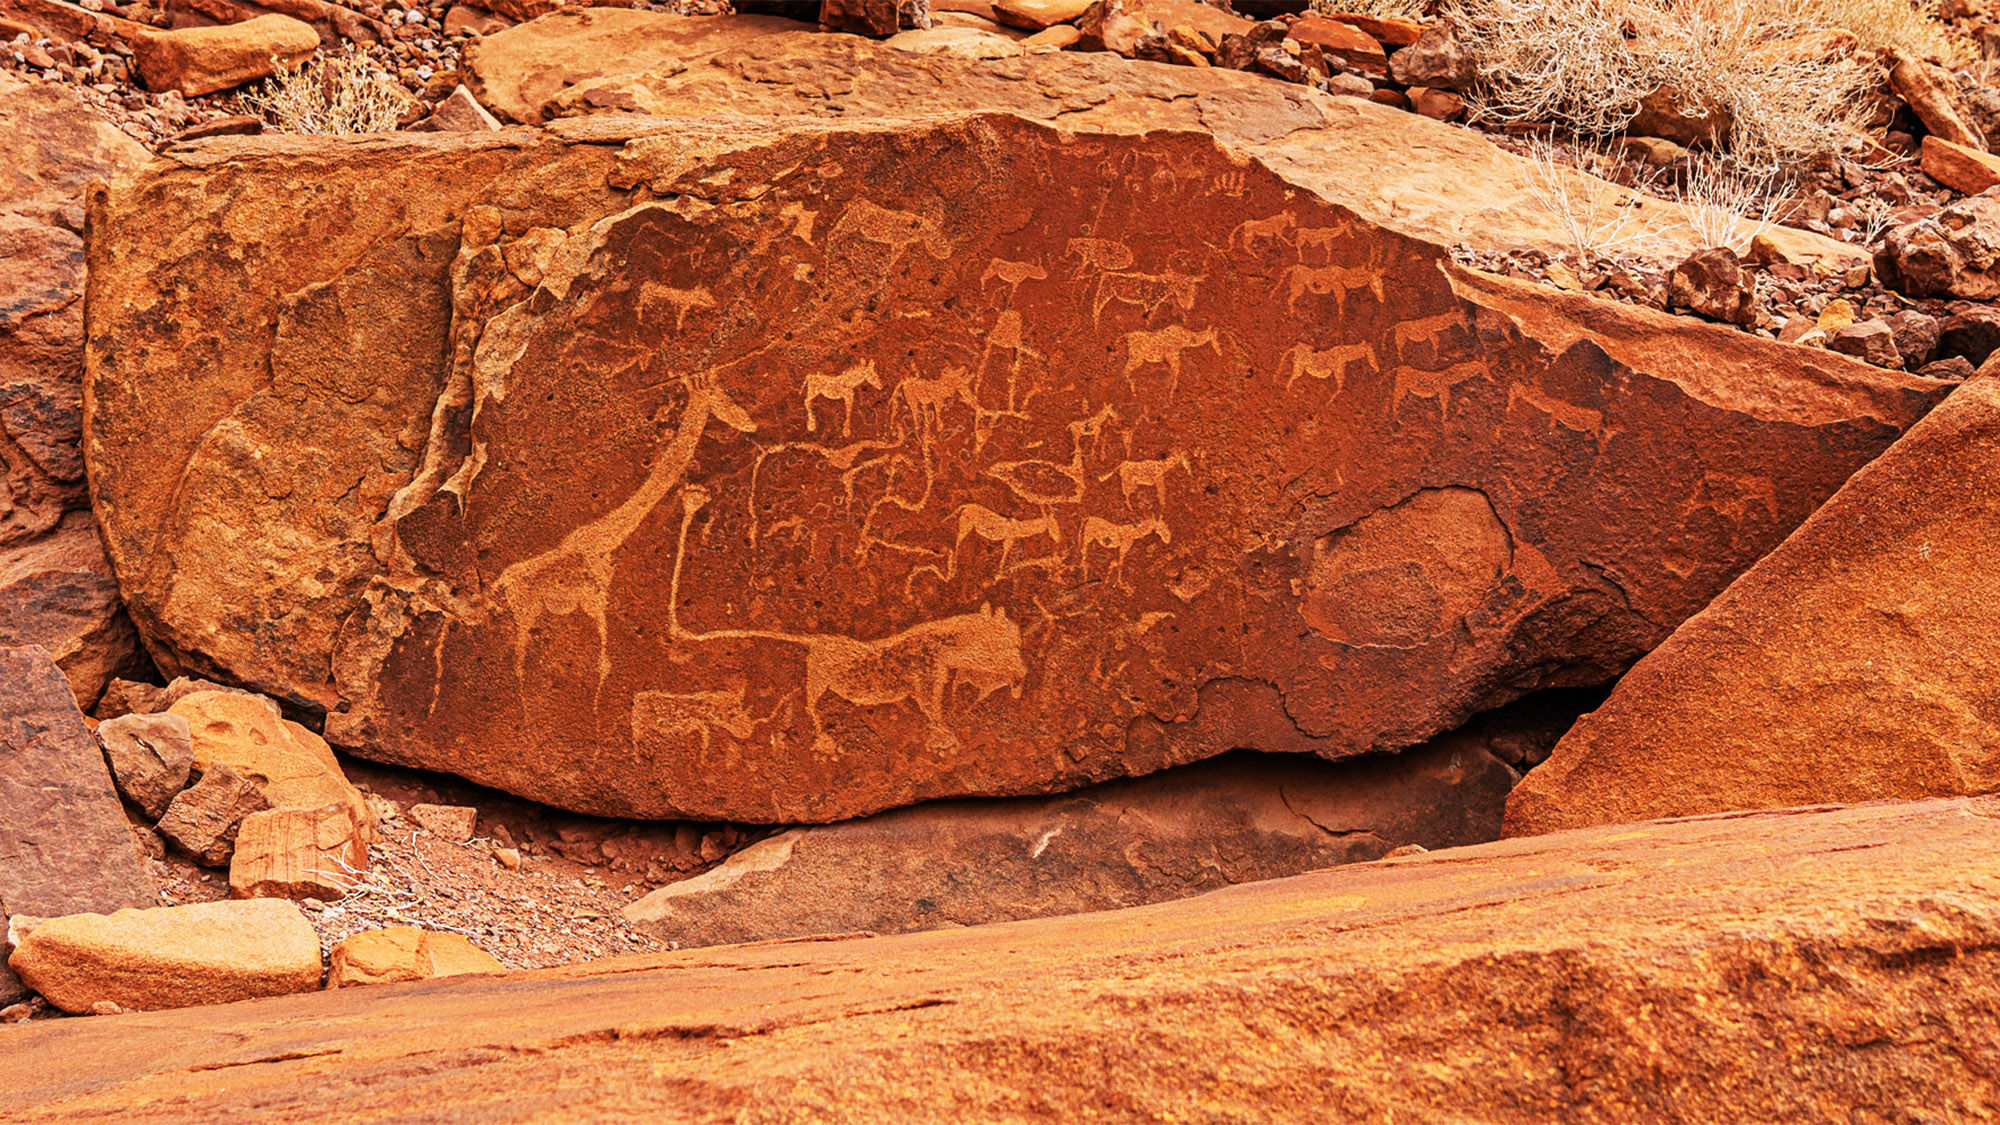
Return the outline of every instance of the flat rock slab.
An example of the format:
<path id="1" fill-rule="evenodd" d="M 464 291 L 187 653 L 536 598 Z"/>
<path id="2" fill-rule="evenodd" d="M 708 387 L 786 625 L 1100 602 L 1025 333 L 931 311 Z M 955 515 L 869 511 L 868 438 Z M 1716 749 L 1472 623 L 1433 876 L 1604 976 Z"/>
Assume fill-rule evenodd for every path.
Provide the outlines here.
<path id="1" fill-rule="evenodd" d="M 1609 681 L 1775 544 L 1948 387 L 1836 356 L 1456 269 L 1445 248 L 1384 229 L 1198 134 L 1083 134 L 998 115 L 919 122 L 729 126 L 585 120 L 550 132 L 385 140 L 221 139 L 186 151 L 94 199 L 92 465 L 99 512 L 133 615 L 167 672 L 202 670 L 326 713 L 327 740 L 373 758 L 443 770 L 565 808 L 611 815 L 819 823 L 936 797 L 1050 792 L 1247 748 L 1342 757 L 1414 745 L 1532 689 Z M 230 235 L 242 214 L 263 216 L 256 240 Z"/>
<path id="2" fill-rule="evenodd" d="M 2000 637 L 2000 381 L 1985 377 L 1964 385 L 1876 461 L 1861 471 L 1787 540 L 1626 674 L 1603 707 L 1583 718 L 1510 797 L 1506 830 L 1517 835 L 1652 817 L 1824 802 L 1984 793 L 2000 789 L 2000 713 L 1994 709 Z"/>
<path id="3" fill-rule="evenodd" d="M 122 1009 L 152 1011 L 317 990 L 321 981 L 320 941 L 302 913 L 292 903 L 261 899 L 70 915 L 41 922 L 27 934 L 9 958 L 12 969 L 53 1004 L 71 1013 L 89 1013 L 106 1001 Z"/>
<path id="4" fill-rule="evenodd" d="M 1494 840 L 1514 773 L 1471 736 L 1450 735 L 1394 756 L 1331 764 L 1303 756 L 1239 754 L 1059 796 L 928 803 L 853 821 L 786 832 L 751 845 L 700 876 L 661 887 L 624 909 L 626 919 L 679 949 L 853 930 L 894 933 L 1111 909 L 1181 898 L 1230 885 L 1378 858 L 1405 844 L 1435 849 Z"/>
<path id="5" fill-rule="evenodd" d="M 1966 799 L 1773 813 L 1583 830 L 1327 871 L 1131 910 L 883 938 L 790 942 L 625 959 L 557 970 L 327 992 L 223 1007 L 29 1026 L 2 1032 L 14 1121 L 350 1120 L 432 1116 L 441 1105 L 463 1120 L 1018 1120 L 1781 1121 L 1861 1109 L 1893 1121 L 1912 1106 L 1943 1120 L 1976 1119 L 2000 1098 L 2000 800 Z"/>

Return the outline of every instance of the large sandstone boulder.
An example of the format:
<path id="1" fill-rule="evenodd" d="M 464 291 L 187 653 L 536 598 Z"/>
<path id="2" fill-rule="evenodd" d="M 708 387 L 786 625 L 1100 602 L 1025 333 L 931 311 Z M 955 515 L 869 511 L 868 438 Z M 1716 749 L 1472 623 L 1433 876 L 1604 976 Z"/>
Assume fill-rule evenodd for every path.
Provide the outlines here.
<path id="1" fill-rule="evenodd" d="M 1089 134 L 995 116 L 857 125 L 574 122 L 549 131 L 382 140 L 224 139 L 189 148 L 94 200 L 92 463 L 98 507 L 131 611 L 168 672 L 199 670 L 323 711 L 331 743 L 592 813 L 706 819 L 825 822 L 942 796 L 1048 792 L 1248 748 L 1339 757 L 1411 746 L 1535 688 L 1608 681 L 1708 600 L 1925 410 L 1945 385 L 1842 358 L 1455 268 L 1444 247 L 1395 233 L 1198 134 Z M 254 240 L 227 233 L 256 214 Z"/>
<path id="2" fill-rule="evenodd" d="M 124 1009 L 155 1010 L 219 1003 L 318 989 L 322 975 L 318 937 L 295 905 L 270 898 L 79 914 L 45 920 L 35 926 L 12 953 L 9 964 L 21 978 L 54 1005 L 68 1012 L 88 1013 L 105 1001 Z"/>
<path id="3" fill-rule="evenodd" d="M 661 887 L 624 909 L 627 920 L 680 948 L 853 931 L 892 933 L 1117 908 L 1184 897 L 1228 885 L 1379 858 L 1398 846 L 1448 847 L 1494 840 L 1514 773 L 1473 737 L 1448 737 L 1389 758 L 1334 764 L 1280 755 L 1237 755 L 1056 797 L 937 802 L 832 825 L 792 830 L 756 843 L 698 877 Z"/>
<path id="4" fill-rule="evenodd" d="M 711 949 L 499 977 L 468 976 L 397 989 L 352 988 L 240 1005 L 6 1030 L 9 1120 L 352 1121 L 357 1119 L 779 1121 L 1613 1122 L 1980 1121 L 2000 1097 L 2000 801 L 1987 798 L 1616 826 L 1337 869 L 1130 910 L 898 936 Z"/>
<path id="5" fill-rule="evenodd" d="M 2000 630 L 2000 381 L 1985 377 L 1963 386 L 1875 462 L 1863 469 L 1796 532 L 1626 674 L 1603 707 L 1579 721 L 1547 762 L 1531 772 L 1509 802 L 1506 830 L 1513 835 L 1656 817 L 1830 802 L 1982 793 L 2000 789 L 2000 715 L 1992 706 Z"/>
<path id="6" fill-rule="evenodd" d="M 23 82 L 0 71 L 0 136 L 8 137 L 8 158 L 0 163 L 0 647 L 42 646 L 57 660 L 82 706 L 90 706 L 112 676 L 128 674 L 140 663 L 135 634 L 124 612 L 88 507 L 84 462 L 80 452 L 82 405 L 83 188 L 141 165 L 149 155 L 62 84 Z"/>

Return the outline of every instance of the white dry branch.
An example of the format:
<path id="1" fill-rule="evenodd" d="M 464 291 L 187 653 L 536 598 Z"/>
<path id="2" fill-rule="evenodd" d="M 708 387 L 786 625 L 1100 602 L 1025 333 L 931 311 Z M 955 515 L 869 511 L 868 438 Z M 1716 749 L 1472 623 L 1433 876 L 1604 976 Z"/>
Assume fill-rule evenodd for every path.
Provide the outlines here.
<path id="1" fill-rule="evenodd" d="M 1578 169 L 1606 165 L 1611 159 L 1601 142 L 1585 142 L 1568 148 L 1544 137 L 1529 138 L 1524 166 L 1530 195 L 1563 229 L 1567 255 L 1576 269 L 1589 269 L 1593 260 L 1652 255 L 1661 249 L 1661 233 L 1650 217 L 1642 214 L 1643 196 Z M 1643 189 L 1650 177 L 1637 186 Z"/>
<path id="2" fill-rule="evenodd" d="M 1690 161 L 1675 195 L 1683 223 L 1700 249 L 1727 248 L 1741 254 L 1753 240 L 1782 222 L 1789 210 L 1790 184 L 1779 180 L 1772 169 L 1755 164 L 1747 168 L 1716 158 L 1698 157 Z"/>

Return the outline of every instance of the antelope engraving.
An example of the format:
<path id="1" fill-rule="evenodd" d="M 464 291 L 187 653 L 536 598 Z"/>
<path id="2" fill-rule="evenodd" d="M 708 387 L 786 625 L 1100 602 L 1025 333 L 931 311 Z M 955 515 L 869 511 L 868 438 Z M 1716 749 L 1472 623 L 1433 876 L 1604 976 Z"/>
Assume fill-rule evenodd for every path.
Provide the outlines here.
<path id="1" fill-rule="evenodd" d="M 855 393 L 864 386 L 880 389 L 882 385 L 874 360 L 867 360 L 850 367 L 840 374 L 807 374 L 804 385 L 808 431 L 817 432 L 817 419 L 813 404 L 821 398 L 843 403 L 845 410 L 842 427 L 842 437 L 850 436 Z"/>
<path id="2" fill-rule="evenodd" d="M 1127 333 L 1125 339 L 1128 357 L 1123 372 L 1129 388 L 1135 390 L 1133 375 L 1147 365 L 1157 363 L 1166 364 L 1170 373 L 1170 394 L 1177 392 L 1183 352 L 1205 346 L 1214 350 L 1219 359 L 1221 353 L 1215 331 L 1211 328 L 1196 333 L 1181 325 L 1171 325 L 1157 330 L 1138 330 Z"/>

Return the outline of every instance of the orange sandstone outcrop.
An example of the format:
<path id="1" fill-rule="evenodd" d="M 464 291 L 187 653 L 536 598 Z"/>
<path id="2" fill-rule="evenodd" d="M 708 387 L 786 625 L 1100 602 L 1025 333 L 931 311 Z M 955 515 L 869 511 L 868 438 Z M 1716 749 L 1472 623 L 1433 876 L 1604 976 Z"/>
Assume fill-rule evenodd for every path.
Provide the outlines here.
<path id="1" fill-rule="evenodd" d="M 174 1012 L 34 1024 L 1 1032 L 11 1121 L 386 1121 L 450 1116 L 462 1120 L 887 1121 L 1776 1121 L 1856 1116 L 1977 1120 L 2000 1099 L 2000 801 L 1990 798 L 1791 811 L 1584 830 L 1326 871 L 1133 910 L 878 938 L 786 942 L 631 958 L 554 970 L 334 991 Z"/>
<path id="2" fill-rule="evenodd" d="M 166 672 L 211 674 L 323 713 L 330 743 L 592 813 L 760 821 L 828 821 L 935 797 L 1048 792 L 1248 748 L 1343 757 L 1410 746 L 1536 688 L 1606 682 L 1705 603 L 1927 409 L 1943 384 L 1667 317 L 1467 272 L 1437 246 L 1360 217 L 1273 168 L 1186 133 L 1097 134 L 996 116 L 857 124 L 570 121 L 550 130 L 388 140 L 224 139 L 186 148 L 94 200 L 91 446 L 96 502 L 131 611 Z"/>
<path id="3" fill-rule="evenodd" d="M 1509 799 L 1507 832 L 1515 835 L 1656 817 L 1823 802 L 1956 795 L 2000 790 L 2000 716 L 1993 708 L 1995 638 L 2000 629 L 2000 382 L 1984 377 L 1961 388 L 1845 486 L 1790 537 L 1629 671 L 1601 709 L 1580 719 L 1545 763 L 1531 771 Z"/>

